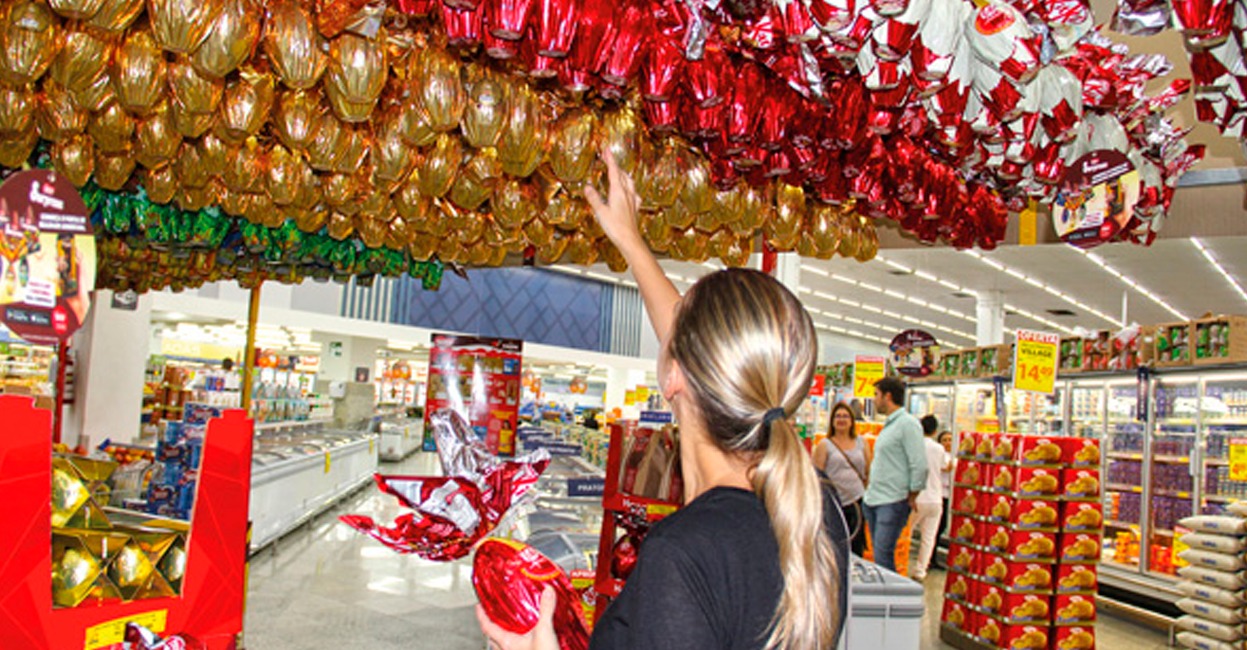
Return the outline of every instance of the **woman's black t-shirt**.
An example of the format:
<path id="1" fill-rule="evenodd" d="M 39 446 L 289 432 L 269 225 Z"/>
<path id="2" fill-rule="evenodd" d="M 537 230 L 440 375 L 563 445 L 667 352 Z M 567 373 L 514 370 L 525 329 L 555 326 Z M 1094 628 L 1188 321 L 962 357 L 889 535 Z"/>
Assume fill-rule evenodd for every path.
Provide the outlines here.
<path id="1" fill-rule="evenodd" d="M 685 507 L 654 526 L 644 540 L 638 562 L 622 593 L 609 607 L 595 626 L 590 645 L 591 650 L 637 649 L 648 648 L 746 650 L 764 648 L 783 583 L 775 538 L 763 503 L 752 491 L 718 486 L 706 492 Z M 827 494 L 826 521 L 841 569 L 840 608 L 842 620 L 847 603 L 848 550 L 842 517 L 835 497 Z"/>

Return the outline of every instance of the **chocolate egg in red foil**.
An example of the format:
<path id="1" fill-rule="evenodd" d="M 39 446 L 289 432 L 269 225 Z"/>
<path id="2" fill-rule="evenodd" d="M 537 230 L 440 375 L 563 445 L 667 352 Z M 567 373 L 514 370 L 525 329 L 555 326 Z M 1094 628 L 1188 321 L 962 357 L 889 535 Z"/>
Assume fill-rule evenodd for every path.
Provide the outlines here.
<path id="1" fill-rule="evenodd" d="M 554 626 L 561 650 L 586 650 L 589 638 L 583 620 L 578 597 L 568 577 L 559 566 L 531 547 L 519 542 L 496 538 L 487 538 L 477 548 L 473 563 L 473 584 L 480 602 L 490 620 L 509 631 L 518 634 L 529 633 L 539 620 L 541 594 L 548 587 L 553 587 L 558 601 L 554 616 Z"/>

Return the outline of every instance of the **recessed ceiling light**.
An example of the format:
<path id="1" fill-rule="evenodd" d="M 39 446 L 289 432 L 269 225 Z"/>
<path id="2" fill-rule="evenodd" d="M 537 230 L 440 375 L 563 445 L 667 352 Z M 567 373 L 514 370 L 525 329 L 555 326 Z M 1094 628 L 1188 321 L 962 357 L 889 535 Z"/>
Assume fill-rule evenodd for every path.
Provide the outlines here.
<path id="1" fill-rule="evenodd" d="M 1203 242 L 1196 238 L 1192 237 L 1191 241 L 1205 259 L 1225 280 L 1237 293 L 1247 303 L 1247 292 L 1237 278 L 1231 275 L 1221 264 Z"/>

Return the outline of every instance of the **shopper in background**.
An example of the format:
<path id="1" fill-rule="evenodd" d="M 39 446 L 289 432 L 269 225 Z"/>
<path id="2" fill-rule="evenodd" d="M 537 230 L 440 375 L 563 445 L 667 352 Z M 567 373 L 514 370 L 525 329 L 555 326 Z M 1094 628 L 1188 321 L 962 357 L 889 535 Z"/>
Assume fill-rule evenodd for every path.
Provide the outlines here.
<path id="1" fill-rule="evenodd" d="M 938 434 L 937 441 L 947 454 L 947 461 L 944 471 L 941 472 L 942 498 L 941 512 L 936 541 L 936 548 L 943 548 L 947 546 L 945 538 L 950 510 L 953 471 L 955 462 L 955 457 L 952 450 L 953 438 L 951 431 L 944 430 Z M 939 568 L 944 568 L 933 555 L 932 566 Z"/>
<path id="2" fill-rule="evenodd" d="M 948 454 L 935 438 L 939 426 L 938 419 L 933 415 L 928 414 L 921 419 L 921 424 L 925 438 L 924 442 L 925 456 L 928 469 L 926 485 L 916 499 L 916 509 L 912 519 L 913 528 L 919 532 L 920 538 L 919 551 L 911 577 L 918 581 L 924 580 L 932 557 L 940 530 L 941 507 L 943 502 L 942 472 L 947 468 L 951 461 Z"/>
<path id="3" fill-rule="evenodd" d="M 813 452 L 814 465 L 822 471 L 835 489 L 846 518 L 851 537 L 851 550 L 861 557 L 865 552 L 865 525 L 861 501 L 868 483 L 872 451 L 856 433 L 855 427 L 856 421 L 850 406 L 843 402 L 837 402 L 831 411 L 828 437 L 817 445 Z"/>
<path id="4" fill-rule="evenodd" d="M 596 624 L 589 647 L 599 650 L 618 648 L 689 648 L 830 650 L 835 647 L 843 621 L 847 591 L 847 533 L 835 497 L 824 490 L 789 419 L 808 394 L 813 376 L 817 342 L 811 319 L 796 297 L 771 277 L 756 271 L 732 269 L 704 276 L 681 297 L 643 240 L 637 225 L 638 197 L 632 183 L 608 153 L 603 153 L 611 185 L 607 201 L 589 187 L 585 193 L 603 229 L 628 262 L 661 345 L 658 363 L 659 385 L 679 424 L 685 506 L 652 527 L 641 547 L 638 561 L 624 588 Z M 537 627 L 526 635 L 511 634 L 491 622 L 478 606 L 478 619 L 492 646 L 506 650 L 559 647 L 553 631 L 554 591 L 546 590 Z"/>
<path id="5" fill-rule="evenodd" d="M 928 469 L 921 426 L 915 418 L 904 410 L 905 385 L 898 378 L 886 377 L 875 384 L 875 409 L 887 418 L 876 441 L 869 475 L 871 479 L 864 496 L 865 514 L 873 546 L 874 561 L 880 566 L 895 571 L 895 548 L 916 502 L 916 498 L 926 485 Z"/>

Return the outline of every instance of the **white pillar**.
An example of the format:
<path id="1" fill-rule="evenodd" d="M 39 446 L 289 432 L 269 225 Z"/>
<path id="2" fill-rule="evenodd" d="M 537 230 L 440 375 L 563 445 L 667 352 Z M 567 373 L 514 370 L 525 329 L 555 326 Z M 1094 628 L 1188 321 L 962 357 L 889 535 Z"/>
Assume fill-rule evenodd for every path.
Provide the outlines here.
<path id="1" fill-rule="evenodd" d="M 107 438 L 119 443 L 133 442 L 139 439 L 146 366 L 151 346 L 151 296 L 141 294 L 134 312 L 112 308 L 112 291 L 97 289 L 92 307 L 86 321 L 74 338 L 75 360 L 75 403 L 67 409 L 62 441 L 73 447 L 81 442 L 93 446 Z"/>
<path id="2" fill-rule="evenodd" d="M 996 345 L 1004 343 L 1004 320 L 1005 316 L 1004 301 L 1004 294 L 1000 291 L 979 291 L 976 298 L 976 330 L 977 346 L 984 346 Z"/>
<path id="3" fill-rule="evenodd" d="M 800 295 L 801 267 L 801 258 L 796 252 L 790 253 L 778 253 L 777 258 L 775 272 L 775 277 L 795 295 Z"/>

